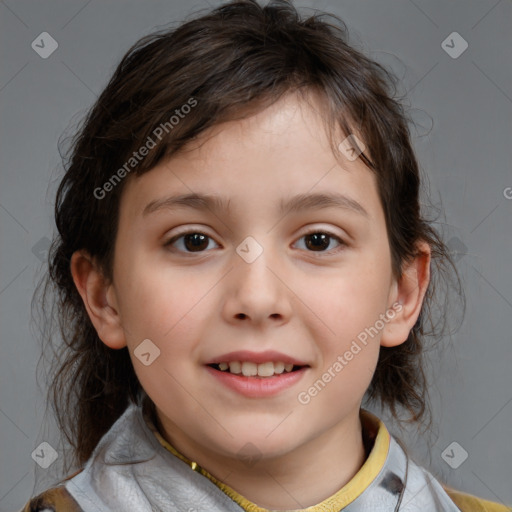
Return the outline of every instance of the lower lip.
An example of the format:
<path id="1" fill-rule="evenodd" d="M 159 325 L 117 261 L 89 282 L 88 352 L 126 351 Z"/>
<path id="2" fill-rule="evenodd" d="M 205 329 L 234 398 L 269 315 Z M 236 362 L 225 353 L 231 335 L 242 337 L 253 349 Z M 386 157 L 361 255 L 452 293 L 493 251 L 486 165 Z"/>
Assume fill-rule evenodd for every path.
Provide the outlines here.
<path id="1" fill-rule="evenodd" d="M 248 377 L 241 375 L 233 374 L 228 371 L 220 371 L 206 365 L 206 369 L 225 386 L 247 397 L 256 398 L 260 398 L 269 397 L 275 395 L 299 382 L 304 375 L 308 367 L 304 367 L 296 371 L 268 377 Z"/>

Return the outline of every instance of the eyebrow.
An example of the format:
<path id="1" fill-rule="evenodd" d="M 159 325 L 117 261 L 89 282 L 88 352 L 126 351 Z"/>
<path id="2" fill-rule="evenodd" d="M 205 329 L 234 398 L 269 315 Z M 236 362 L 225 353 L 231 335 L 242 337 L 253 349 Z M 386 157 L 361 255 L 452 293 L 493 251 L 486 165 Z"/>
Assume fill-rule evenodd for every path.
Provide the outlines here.
<path id="1" fill-rule="evenodd" d="M 337 193 L 314 193 L 312 194 L 300 194 L 287 199 L 280 202 L 280 213 L 298 212 L 307 209 L 312 209 L 339 208 L 349 210 L 366 217 L 370 216 L 361 204 L 355 200 L 345 195 Z M 221 196 L 192 193 L 187 194 L 175 195 L 152 201 L 145 206 L 142 215 L 145 216 L 157 211 L 164 209 L 191 208 L 201 211 L 226 212 L 230 211 L 229 205 L 230 200 Z"/>

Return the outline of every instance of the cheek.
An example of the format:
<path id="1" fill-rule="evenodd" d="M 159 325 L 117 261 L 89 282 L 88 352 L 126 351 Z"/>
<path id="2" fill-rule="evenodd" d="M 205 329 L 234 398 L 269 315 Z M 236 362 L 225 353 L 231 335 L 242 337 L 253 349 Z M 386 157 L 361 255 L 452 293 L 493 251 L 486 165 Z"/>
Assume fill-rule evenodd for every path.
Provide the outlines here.
<path id="1" fill-rule="evenodd" d="M 308 385 L 314 388 L 309 388 L 312 397 L 316 394 L 323 396 L 317 402 L 319 409 L 331 407 L 335 403 L 345 411 L 358 406 L 370 384 L 376 367 L 380 350 L 380 339 L 382 330 L 375 327 L 379 319 L 380 312 L 375 300 L 371 299 L 364 300 L 365 296 L 354 296 L 350 301 L 340 300 L 331 302 L 331 326 L 335 334 L 330 334 L 321 340 L 316 339 L 321 352 L 319 366 Z M 338 416 L 339 412 L 332 411 L 333 418 Z"/>
<path id="2" fill-rule="evenodd" d="M 153 337 L 165 343 L 167 339 L 181 335 L 186 326 L 195 325 L 191 319 L 197 315 L 209 291 L 215 284 L 215 278 L 207 273 L 201 274 L 191 269 L 173 269 L 169 267 L 153 265 L 133 264 L 126 271 L 120 287 L 121 307 L 123 323 L 134 336 Z"/>
<path id="3" fill-rule="evenodd" d="M 316 295 L 317 302 L 311 308 L 318 312 L 323 324 L 329 328 L 322 328 L 323 336 L 319 337 L 320 328 L 314 335 L 321 350 L 320 373 L 327 372 L 326 380 L 332 379 L 329 384 L 331 398 L 339 400 L 341 396 L 350 401 L 351 392 L 362 397 L 370 382 L 376 366 L 380 349 L 380 341 L 384 325 L 381 319 L 386 313 L 389 285 L 390 272 L 386 265 L 373 256 L 367 257 L 363 255 L 351 264 L 339 270 L 336 280 L 324 281 L 323 292 Z"/>
<path id="4" fill-rule="evenodd" d="M 389 292 L 390 274 L 375 263 L 371 265 L 360 264 L 351 266 L 341 270 L 337 279 L 332 279 L 325 282 L 322 293 L 317 293 L 315 309 L 320 312 L 320 316 L 325 319 L 325 323 L 330 327 L 330 334 L 342 345 L 355 338 L 367 328 L 373 326 L 386 311 Z"/>
<path id="5" fill-rule="evenodd" d="M 379 352 L 379 343 L 364 344 L 358 341 L 351 341 L 340 340 L 336 348 L 325 358 L 324 365 L 315 372 L 310 381 L 305 384 L 297 398 L 300 404 L 305 407 L 312 417 L 320 417 L 328 424 L 334 423 L 338 421 L 352 410 L 359 407 L 372 379 L 377 363 Z"/>
<path id="6" fill-rule="evenodd" d="M 359 405 L 370 384 L 377 364 L 379 349 L 378 345 L 372 345 L 364 346 L 359 343 L 358 353 L 352 355 L 352 359 L 349 361 L 347 355 L 353 352 L 350 350 L 343 352 L 341 360 L 345 362 L 336 361 L 342 366 L 331 365 L 326 371 L 331 379 L 325 389 L 326 393 L 324 400 L 329 403 L 335 403 L 340 404 L 343 408 L 350 409 Z"/>

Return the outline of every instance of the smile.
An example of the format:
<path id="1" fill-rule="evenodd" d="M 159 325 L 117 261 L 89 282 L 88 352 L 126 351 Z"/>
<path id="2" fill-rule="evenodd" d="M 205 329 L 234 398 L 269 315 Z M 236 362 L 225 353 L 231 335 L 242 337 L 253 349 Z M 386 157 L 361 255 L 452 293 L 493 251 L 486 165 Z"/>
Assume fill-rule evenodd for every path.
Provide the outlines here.
<path id="1" fill-rule="evenodd" d="M 228 372 L 232 374 L 240 374 L 246 377 L 255 377 L 255 376 L 267 378 L 272 376 L 299 370 L 302 366 L 295 365 L 291 363 L 285 363 L 280 361 L 276 362 L 266 362 L 258 364 L 253 362 L 245 361 L 232 361 L 230 362 L 224 362 L 217 364 L 212 364 L 208 366 L 224 372 Z"/>
<path id="2" fill-rule="evenodd" d="M 276 395 L 295 385 L 303 378 L 305 374 L 310 368 L 307 366 L 294 366 L 288 371 L 284 367 L 281 373 L 275 373 L 276 366 L 278 371 L 283 363 L 276 362 L 264 363 L 259 364 L 243 362 L 234 362 L 233 369 L 235 370 L 240 369 L 239 373 L 233 373 L 231 369 L 232 362 L 207 365 L 205 367 L 209 374 L 223 387 L 249 398 L 264 398 Z M 272 370 L 272 375 L 264 376 L 259 375 L 260 370 L 264 373 L 270 373 Z M 245 373 L 252 373 L 252 375 L 247 375 L 243 373 L 245 365 Z M 224 370 L 219 369 L 221 364 L 224 369 Z"/>

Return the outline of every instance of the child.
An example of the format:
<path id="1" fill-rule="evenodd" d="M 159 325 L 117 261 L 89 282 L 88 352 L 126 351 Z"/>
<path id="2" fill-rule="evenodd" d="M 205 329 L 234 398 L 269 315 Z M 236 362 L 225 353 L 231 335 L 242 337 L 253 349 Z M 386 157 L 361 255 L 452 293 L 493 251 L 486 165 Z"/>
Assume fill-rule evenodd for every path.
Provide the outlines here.
<path id="1" fill-rule="evenodd" d="M 291 3 L 279 1 L 262 8 L 253 0 L 231 2 L 172 31 L 163 31 L 140 40 L 123 59 L 83 125 L 56 199 L 56 222 L 59 232 L 50 255 L 50 278 L 57 288 L 61 333 L 67 346 L 51 388 L 61 427 L 73 447 L 78 471 L 27 504 L 24 511 L 233 511 L 298 510 L 319 511 L 505 511 L 504 506 L 448 489 L 412 460 L 378 417 L 361 407 L 365 395 L 386 405 L 397 418 L 401 409 L 417 422 L 427 413 L 426 385 L 420 361 L 433 290 L 432 266 L 441 271 L 451 262 L 439 235 L 421 216 L 419 205 L 419 172 L 402 107 L 390 96 L 391 74 L 348 45 L 342 23 L 330 24 L 317 17 L 301 20 Z"/>

